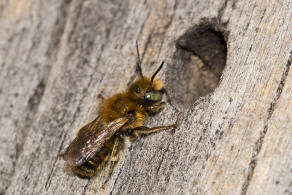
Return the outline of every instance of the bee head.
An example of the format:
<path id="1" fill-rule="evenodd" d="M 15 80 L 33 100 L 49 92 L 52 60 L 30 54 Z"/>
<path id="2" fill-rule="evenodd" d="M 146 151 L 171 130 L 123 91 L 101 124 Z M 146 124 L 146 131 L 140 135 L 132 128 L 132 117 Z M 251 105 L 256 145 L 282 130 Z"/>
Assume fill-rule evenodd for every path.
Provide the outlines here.
<path id="1" fill-rule="evenodd" d="M 165 91 L 164 88 L 163 82 L 155 77 L 161 69 L 163 66 L 164 62 L 162 62 L 158 69 L 155 72 L 151 77 L 145 77 L 142 72 L 141 64 L 141 60 L 139 52 L 138 41 L 136 41 L 136 47 L 138 59 L 137 64 L 137 69 L 139 73 L 139 76 L 134 83 L 130 86 L 129 90 L 130 96 L 134 99 L 144 103 L 153 103 L 160 102 Z"/>
<path id="2" fill-rule="evenodd" d="M 140 76 L 138 77 L 134 83 L 130 86 L 129 91 L 130 94 L 133 99 L 147 103 L 153 103 L 160 102 L 162 99 L 164 92 L 164 86 L 162 81 L 154 77 L 157 75 L 157 74 L 161 69 L 164 63 L 165 62 L 162 62 L 158 69 L 155 72 L 151 77 L 144 77 L 141 72 Z"/>

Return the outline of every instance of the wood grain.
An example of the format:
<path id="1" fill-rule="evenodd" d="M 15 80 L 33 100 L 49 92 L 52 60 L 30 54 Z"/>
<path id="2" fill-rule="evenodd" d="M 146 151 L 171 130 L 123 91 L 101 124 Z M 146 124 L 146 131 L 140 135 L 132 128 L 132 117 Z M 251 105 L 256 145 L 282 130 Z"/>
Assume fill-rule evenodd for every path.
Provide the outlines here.
<path id="1" fill-rule="evenodd" d="M 291 108 L 292 94 L 291 66 L 292 54 L 292 0 L 251 1 L 237 0 L 228 1 L 224 0 L 213 1 L 207 0 L 134 1 L 56 0 L 47 1 L 35 0 L 17 1 L 13 0 L 0 0 L 0 149 L 0 194 L 215 194 L 292 194 L 292 132 Z M 164 81 L 174 104 L 184 113 L 184 118 L 180 127 L 173 133 L 165 132 L 145 137 L 128 144 L 108 183 L 104 183 L 108 177 L 106 168 L 97 177 L 90 180 L 81 179 L 66 172 L 65 163 L 57 158 L 58 153 L 64 150 L 74 137 L 78 128 L 88 121 L 95 117 L 100 95 L 108 97 L 125 89 L 135 77 L 135 63 L 137 59 L 135 48 L 135 39 L 139 40 L 140 48 L 143 53 L 143 69 L 148 76 L 157 68 L 163 59 L 167 65 L 158 76 Z M 189 32 L 207 23 L 215 30 L 223 33 L 227 46 L 227 61 L 219 82 L 214 92 L 199 98 L 195 91 L 195 84 L 201 81 L 199 76 L 184 76 L 183 70 L 187 73 L 193 71 L 193 63 L 202 63 L 192 52 L 178 49 L 178 40 Z M 173 123 L 178 113 L 168 105 L 162 112 L 149 120 L 148 126 Z"/>

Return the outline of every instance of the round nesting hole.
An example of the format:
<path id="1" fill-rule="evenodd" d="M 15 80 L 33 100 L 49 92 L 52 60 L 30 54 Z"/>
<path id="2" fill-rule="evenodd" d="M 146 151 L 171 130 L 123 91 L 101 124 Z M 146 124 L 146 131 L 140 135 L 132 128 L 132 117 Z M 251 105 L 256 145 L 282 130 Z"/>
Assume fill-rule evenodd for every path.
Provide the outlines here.
<path id="1" fill-rule="evenodd" d="M 214 91 L 214 90 L 218 85 L 224 68 L 226 63 L 226 59 L 227 49 L 223 34 L 214 28 L 209 24 L 201 24 L 194 27 L 179 38 L 176 43 L 176 50 L 173 57 L 172 63 L 168 65 L 168 69 L 166 73 L 166 78 L 172 99 L 177 103 L 179 107 L 188 107 L 198 99 Z"/>

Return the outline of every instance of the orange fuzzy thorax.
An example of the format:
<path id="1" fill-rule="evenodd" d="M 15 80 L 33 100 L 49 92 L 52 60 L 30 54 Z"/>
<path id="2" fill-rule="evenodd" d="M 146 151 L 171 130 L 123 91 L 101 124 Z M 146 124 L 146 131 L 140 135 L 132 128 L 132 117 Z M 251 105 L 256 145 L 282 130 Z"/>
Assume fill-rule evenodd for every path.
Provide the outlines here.
<path id="1" fill-rule="evenodd" d="M 99 110 L 101 116 L 106 123 L 126 115 L 128 113 L 133 111 L 135 114 L 135 121 L 131 125 L 132 129 L 137 126 L 142 126 L 147 118 L 147 114 L 144 109 L 145 102 L 144 97 L 145 92 L 148 90 L 160 91 L 163 87 L 163 82 L 158 79 L 154 79 L 152 86 L 148 87 L 152 78 L 143 77 L 139 77 L 125 92 L 114 95 L 101 104 Z M 141 93 L 136 93 L 138 87 Z"/>

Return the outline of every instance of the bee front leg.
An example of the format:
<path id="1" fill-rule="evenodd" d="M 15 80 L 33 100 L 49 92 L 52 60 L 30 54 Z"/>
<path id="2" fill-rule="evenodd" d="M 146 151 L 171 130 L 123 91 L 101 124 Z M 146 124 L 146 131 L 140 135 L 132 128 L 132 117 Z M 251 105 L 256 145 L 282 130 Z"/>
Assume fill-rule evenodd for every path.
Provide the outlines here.
<path id="1" fill-rule="evenodd" d="M 159 112 L 163 109 L 166 104 L 165 102 L 159 102 L 161 103 L 151 105 L 145 108 L 146 112 L 154 114 L 155 113 Z"/>

